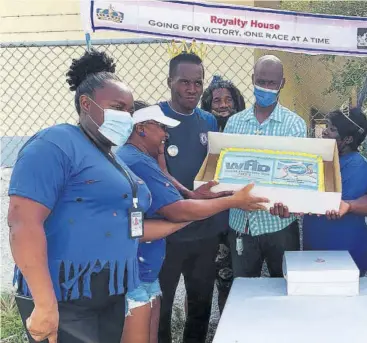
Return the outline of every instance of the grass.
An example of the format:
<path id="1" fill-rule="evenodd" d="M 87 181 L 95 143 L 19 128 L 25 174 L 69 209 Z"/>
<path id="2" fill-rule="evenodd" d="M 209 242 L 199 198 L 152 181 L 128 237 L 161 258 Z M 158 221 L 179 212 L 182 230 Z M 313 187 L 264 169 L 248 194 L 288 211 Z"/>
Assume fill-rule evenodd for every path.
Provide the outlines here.
<path id="1" fill-rule="evenodd" d="M 14 295 L 9 293 L 1 294 L 0 305 L 0 316 L 1 320 L 0 337 L 0 343 L 23 343 L 28 341 L 25 338 L 25 333 L 21 319 L 15 302 Z"/>
<path id="2" fill-rule="evenodd" d="M 0 333 L 0 343 L 23 343 L 28 342 L 25 336 L 25 332 L 16 304 L 13 293 L 5 293 L 1 295 L 0 310 L 1 317 L 0 324 L 1 322 Z M 183 309 L 177 305 L 174 305 L 172 323 L 172 343 L 180 343 L 182 340 L 182 336 L 184 328 L 185 316 Z M 215 325 L 211 323 L 208 332 L 207 343 L 212 342 L 216 327 Z"/>

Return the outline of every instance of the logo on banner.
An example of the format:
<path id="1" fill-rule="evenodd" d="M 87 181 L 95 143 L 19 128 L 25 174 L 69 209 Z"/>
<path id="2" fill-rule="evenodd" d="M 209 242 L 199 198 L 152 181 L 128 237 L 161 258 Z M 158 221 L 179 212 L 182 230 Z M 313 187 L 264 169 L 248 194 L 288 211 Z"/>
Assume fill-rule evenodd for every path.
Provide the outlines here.
<path id="1" fill-rule="evenodd" d="M 367 28 L 358 28 L 357 33 L 357 48 L 360 49 L 367 49 Z"/>
<path id="2" fill-rule="evenodd" d="M 124 13 L 120 12 L 115 10 L 111 4 L 108 9 L 105 9 L 97 8 L 96 13 L 98 19 L 101 20 L 107 21 L 111 21 L 115 23 L 122 23 L 124 18 Z"/>
<path id="3" fill-rule="evenodd" d="M 200 136 L 200 141 L 202 145 L 207 145 L 208 141 L 208 137 L 207 133 L 200 133 L 199 138 Z"/>

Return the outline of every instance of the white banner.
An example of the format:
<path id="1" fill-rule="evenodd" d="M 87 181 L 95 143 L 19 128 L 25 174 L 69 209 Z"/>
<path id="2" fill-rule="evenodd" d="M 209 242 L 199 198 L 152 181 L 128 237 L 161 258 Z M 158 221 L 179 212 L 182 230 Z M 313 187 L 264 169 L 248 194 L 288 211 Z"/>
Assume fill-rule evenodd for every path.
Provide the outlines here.
<path id="1" fill-rule="evenodd" d="M 310 54 L 321 54 L 367 56 L 367 17 L 349 17 L 303 13 L 230 5 L 181 1 L 135 0 L 117 0 L 113 1 L 99 0 L 82 0 L 82 15 L 85 32 L 89 33 L 99 30 L 113 30 L 129 32 L 157 37 L 177 39 L 195 39 L 199 42 L 245 46 L 257 48 L 298 52 Z"/>

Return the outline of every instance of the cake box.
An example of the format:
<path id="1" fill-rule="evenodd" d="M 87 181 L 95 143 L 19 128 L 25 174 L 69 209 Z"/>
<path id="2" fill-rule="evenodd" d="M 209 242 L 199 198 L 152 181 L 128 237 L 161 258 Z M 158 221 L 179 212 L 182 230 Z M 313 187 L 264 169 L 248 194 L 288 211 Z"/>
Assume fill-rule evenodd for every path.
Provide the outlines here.
<path id="1" fill-rule="evenodd" d="M 233 134 L 213 132 L 208 132 L 208 153 L 195 179 L 194 184 L 195 189 L 209 181 L 214 180 L 217 165 L 221 150 L 231 148 L 264 149 L 283 151 L 288 151 L 318 155 L 322 157 L 324 170 L 324 185 L 325 191 L 321 191 L 304 189 L 294 189 L 288 188 L 257 185 L 251 191 L 253 195 L 268 198 L 270 202 L 264 205 L 269 209 L 275 203 L 282 203 L 288 207 L 290 212 L 297 213 L 303 213 L 324 214 L 329 210 L 338 210 L 340 204 L 342 191 L 339 158 L 335 139 L 302 138 L 294 137 L 268 136 Z M 220 183 L 211 189 L 214 193 L 226 190 L 231 190 L 235 191 L 244 187 L 244 184 Z"/>
<path id="2" fill-rule="evenodd" d="M 310 296 L 354 296 L 359 295 L 359 276 L 360 272 L 348 251 L 293 251 L 291 252 L 285 252 L 283 260 L 283 273 L 287 283 L 287 295 Z"/>

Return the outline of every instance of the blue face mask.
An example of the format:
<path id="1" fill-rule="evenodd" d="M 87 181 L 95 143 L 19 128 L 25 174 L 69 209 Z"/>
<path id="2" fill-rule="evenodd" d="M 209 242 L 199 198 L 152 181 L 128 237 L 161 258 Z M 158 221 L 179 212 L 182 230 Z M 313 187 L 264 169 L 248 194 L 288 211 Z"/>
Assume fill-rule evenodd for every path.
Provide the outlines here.
<path id="1" fill-rule="evenodd" d="M 273 90 L 265 88 L 260 87 L 256 85 L 254 85 L 254 95 L 256 99 L 256 103 L 261 107 L 268 107 L 272 105 L 277 102 L 278 98 L 279 90 Z"/>
<path id="2" fill-rule="evenodd" d="M 104 121 L 100 127 L 99 125 L 98 131 L 106 138 L 112 143 L 118 146 L 124 145 L 129 138 L 133 130 L 133 120 L 130 113 L 116 110 L 112 109 L 103 109 L 91 99 L 90 100 L 103 111 L 104 115 Z M 89 116 L 92 121 L 97 125 L 94 121 L 90 115 Z"/>

